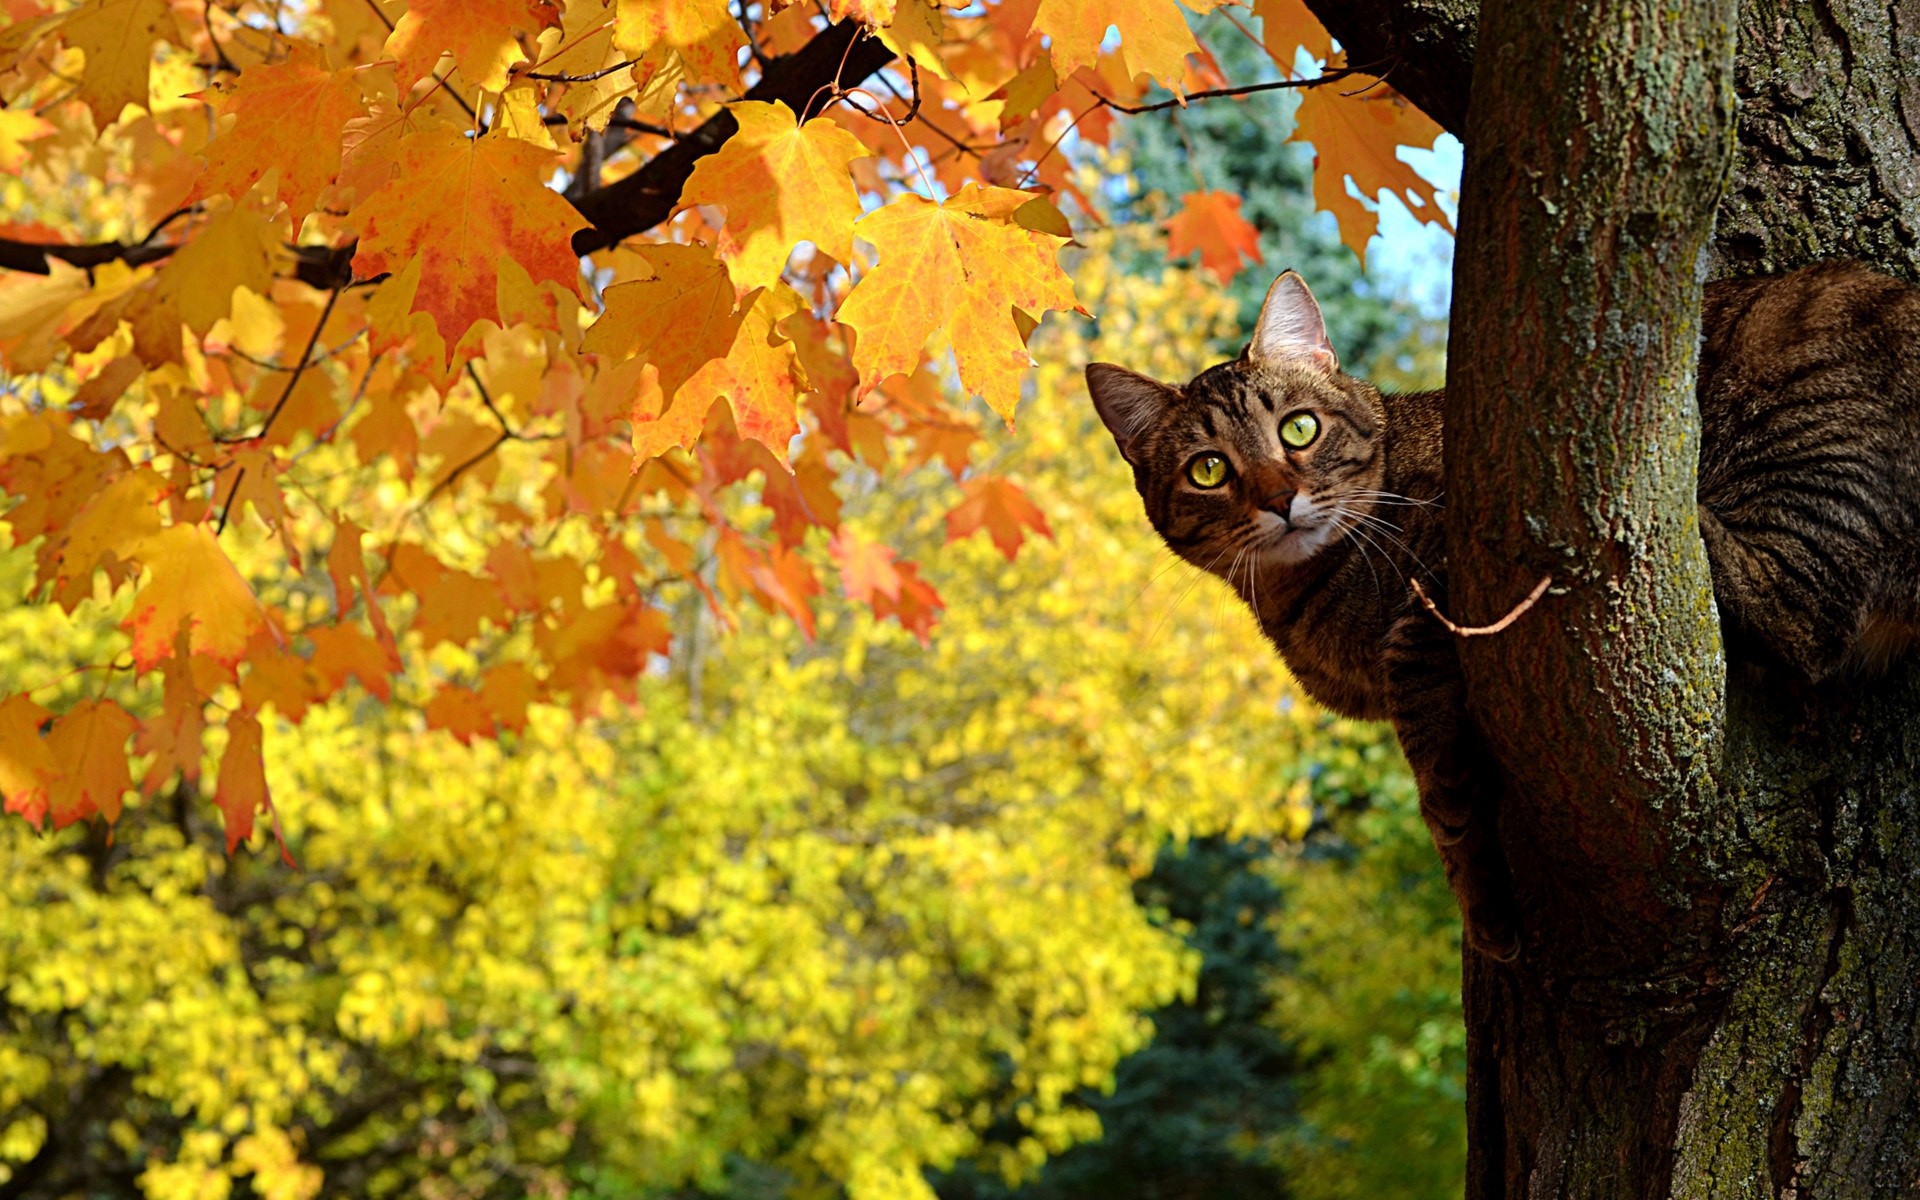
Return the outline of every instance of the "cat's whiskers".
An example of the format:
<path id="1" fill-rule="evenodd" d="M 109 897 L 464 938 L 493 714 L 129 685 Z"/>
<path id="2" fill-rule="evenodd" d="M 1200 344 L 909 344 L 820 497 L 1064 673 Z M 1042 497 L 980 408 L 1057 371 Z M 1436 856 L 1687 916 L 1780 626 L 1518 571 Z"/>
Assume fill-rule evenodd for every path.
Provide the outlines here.
<path id="1" fill-rule="evenodd" d="M 1149 634 L 1144 644 L 1150 647 L 1171 616 L 1184 602 L 1205 575 L 1211 573 L 1213 568 L 1232 546 L 1232 542 L 1224 543 L 1211 560 L 1203 567 L 1196 569 L 1183 589 L 1165 609 Z"/>
<path id="2" fill-rule="evenodd" d="M 1381 589 L 1379 576 L 1373 565 L 1372 556 L 1368 552 L 1368 545 L 1377 551 L 1391 564 L 1391 560 L 1384 550 L 1367 535 L 1360 524 L 1356 523 L 1342 527 L 1341 536 L 1352 540 L 1352 544 L 1360 551 L 1362 558 L 1368 569 L 1376 590 L 1376 600 L 1384 602 L 1384 595 Z M 1336 509 L 1336 515 L 1346 514 L 1346 509 Z"/>
<path id="3" fill-rule="evenodd" d="M 1363 524 L 1371 528 L 1373 532 L 1393 543 L 1403 550 L 1429 579 L 1438 582 L 1439 577 L 1420 557 L 1401 535 L 1404 531 L 1398 526 L 1374 514 L 1348 510 L 1350 515 L 1355 519 L 1355 529 Z"/>

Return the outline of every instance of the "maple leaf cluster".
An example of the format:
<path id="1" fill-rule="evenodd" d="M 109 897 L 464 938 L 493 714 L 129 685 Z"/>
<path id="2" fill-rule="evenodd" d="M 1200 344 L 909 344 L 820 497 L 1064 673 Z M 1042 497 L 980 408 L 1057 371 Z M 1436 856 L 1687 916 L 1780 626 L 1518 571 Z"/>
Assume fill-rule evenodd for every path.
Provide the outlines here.
<path id="1" fill-rule="evenodd" d="M 638 677 L 670 649 L 673 596 L 695 596 L 723 626 L 742 602 L 787 614 L 810 634 L 832 571 L 843 594 L 926 641 L 944 604 L 920 566 L 841 521 L 841 487 L 936 463 L 951 473 L 962 496 L 945 520 L 949 539 L 984 531 L 1009 558 L 1049 523 L 1018 484 L 975 465 L 981 418 L 963 392 L 1012 424 L 1036 322 L 1078 304 L 1059 257 L 1076 220 L 1103 219 L 1078 164 L 1156 84 L 1179 95 L 1232 91 L 1173 0 L 869 0 L 731 5 L 725 0 L 216 0 L 3 0 L 0 15 L 0 165 L 9 175 L 0 234 L 0 485 L 10 537 L 36 551 L 35 601 L 117 623 L 124 653 L 28 691 L 0 700 L 0 794 L 7 810 L 54 824 L 117 813 L 127 792 L 200 782 L 209 749 L 231 847 L 270 809 L 260 758 L 263 713 L 293 721 L 346 686 L 418 704 L 427 724 L 467 741 L 523 731 L 529 704 L 632 702 Z M 1356 230 L 1372 215 L 1345 188 L 1418 188 L 1392 147 L 1433 136 L 1397 97 L 1308 87 L 1300 129 L 1321 151 L 1352 138 L 1322 202 Z M 1170 247 L 1225 275 L 1260 252 L 1231 197 L 1201 192 L 1174 223 Z M 1349 76 L 1298 0 L 1260 0 L 1267 44 L 1288 72 L 1300 47 Z"/>

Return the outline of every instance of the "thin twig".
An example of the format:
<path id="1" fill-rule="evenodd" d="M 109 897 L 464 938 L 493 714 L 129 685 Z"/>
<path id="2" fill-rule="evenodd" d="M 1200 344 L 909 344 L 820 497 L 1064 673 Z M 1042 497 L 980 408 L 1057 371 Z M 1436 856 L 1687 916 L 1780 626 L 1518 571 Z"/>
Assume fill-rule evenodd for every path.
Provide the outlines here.
<path id="1" fill-rule="evenodd" d="M 328 318 L 333 310 L 341 292 L 341 288 L 337 286 L 330 291 L 328 300 L 302 353 L 301 359 L 292 372 L 282 393 L 265 419 L 259 431 L 249 436 L 233 435 L 213 438 L 215 442 L 226 444 L 256 440 L 265 437 L 286 405 L 304 373 L 313 362 L 313 352 Z"/>
<path id="2" fill-rule="evenodd" d="M 1425 608 L 1447 629 L 1456 636 L 1463 638 L 1497 634 L 1509 627 L 1521 616 L 1533 607 L 1552 583 L 1553 577 L 1549 575 L 1541 580 L 1524 599 L 1517 604 L 1504 616 L 1492 624 L 1474 627 L 1460 626 L 1445 616 L 1432 601 L 1417 578 L 1409 580 L 1415 594 Z"/>
<path id="3" fill-rule="evenodd" d="M 552 82 L 573 83 L 589 82 L 634 66 L 639 60 L 635 59 L 617 63 L 587 74 L 544 73 L 531 71 L 522 73 L 520 77 Z"/>
<path id="4" fill-rule="evenodd" d="M 216 537 L 221 536 L 227 526 L 230 515 L 236 501 L 241 483 L 244 478 L 246 468 L 241 467 L 236 474 L 227 499 L 222 508 L 216 527 Z"/>
<path id="5" fill-rule="evenodd" d="M 1349 66 L 1332 69 L 1312 78 L 1282 80 L 1242 86 L 1201 91 L 1155 104 L 1135 106 L 1123 105 L 1088 88 L 1101 104 L 1123 114 L 1134 115 L 1181 107 L 1194 101 L 1216 98 L 1236 97 L 1273 90 L 1311 88 L 1333 83 L 1350 75 L 1361 73 L 1361 68 Z"/>

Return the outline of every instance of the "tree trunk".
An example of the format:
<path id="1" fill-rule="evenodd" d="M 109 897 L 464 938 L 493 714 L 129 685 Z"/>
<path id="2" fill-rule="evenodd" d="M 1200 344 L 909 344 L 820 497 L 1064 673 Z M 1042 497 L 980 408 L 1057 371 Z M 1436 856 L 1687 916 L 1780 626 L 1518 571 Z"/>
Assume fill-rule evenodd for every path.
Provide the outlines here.
<path id="1" fill-rule="evenodd" d="M 1390 60 L 1390 79 L 1467 141 L 1449 378 L 1448 447 L 1451 595 L 1463 624 L 1497 619 L 1544 574 L 1556 588 L 1503 635 L 1462 643 L 1472 707 L 1497 760 L 1501 839 L 1520 895 L 1525 952 L 1512 966 L 1468 955 L 1470 1200 L 1498 1197 L 1876 1197 L 1920 1194 L 1920 663 L 1873 682 L 1802 687 L 1723 661 L 1692 501 L 1698 426 L 1692 395 L 1701 274 L 1767 273 L 1842 254 L 1920 280 L 1920 0 L 1881 5 L 1714 0 L 1487 0 L 1476 26 L 1467 0 L 1309 0 L 1358 61 Z"/>

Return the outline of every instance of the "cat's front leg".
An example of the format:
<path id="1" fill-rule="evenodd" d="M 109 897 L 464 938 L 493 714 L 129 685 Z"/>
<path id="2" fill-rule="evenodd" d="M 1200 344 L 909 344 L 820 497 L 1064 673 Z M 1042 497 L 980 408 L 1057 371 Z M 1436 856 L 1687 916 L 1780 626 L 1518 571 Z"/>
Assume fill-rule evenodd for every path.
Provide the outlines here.
<path id="1" fill-rule="evenodd" d="M 1390 625 L 1385 648 L 1390 716 L 1419 788 L 1421 809 L 1463 913 L 1470 941 L 1480 951 L 1507 962 L 1519 953 L 1518 923 L 1508 868 L 1498 841 L 1495 770 L 1467 713 L 1464 681 L 1454 638 L 1427 613 L 1414 608 Z"/>

